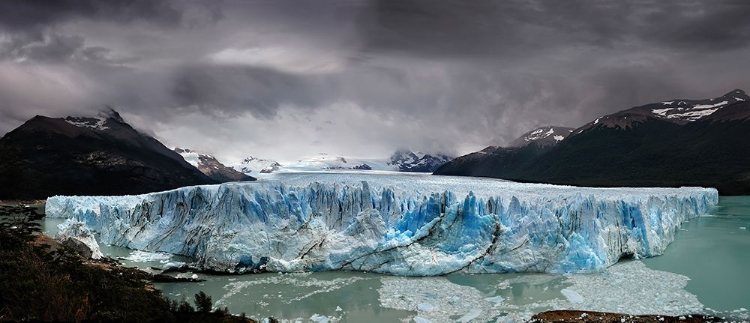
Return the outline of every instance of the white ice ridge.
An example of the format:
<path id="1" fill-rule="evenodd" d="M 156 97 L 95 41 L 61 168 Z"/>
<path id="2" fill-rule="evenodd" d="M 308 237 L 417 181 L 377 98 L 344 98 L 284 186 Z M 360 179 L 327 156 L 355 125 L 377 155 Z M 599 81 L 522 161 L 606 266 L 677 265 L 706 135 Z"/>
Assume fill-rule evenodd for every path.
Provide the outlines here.
<path id="1" fill-rule="evenodd" d="M 243 272 L 256 269 L 283 272 L 341 270 L 354 270 L 413 276 L 438 275 L 455 272 L 481 273 L 524 272 L 584 272 L 599 271 L 615 263 L 622 257 L 649 257 L 662 254 L 682 222 L 705 213 L 718 202 L 717 190 L 705 188 L 586 188 L 537 184 L 523 184 L 490 179 L 420 175 L 319 174 L 306 173 L 281 175 L 270 181 L 187 187 L 164 192 L 133 196 L 111 197 L 50 197 L 46 204 L 46 216 L 80 220 L 100 235 L 103 243 L 151 252 L 167 252 L 192 257 L 202 268 L 230 272 Z"/>

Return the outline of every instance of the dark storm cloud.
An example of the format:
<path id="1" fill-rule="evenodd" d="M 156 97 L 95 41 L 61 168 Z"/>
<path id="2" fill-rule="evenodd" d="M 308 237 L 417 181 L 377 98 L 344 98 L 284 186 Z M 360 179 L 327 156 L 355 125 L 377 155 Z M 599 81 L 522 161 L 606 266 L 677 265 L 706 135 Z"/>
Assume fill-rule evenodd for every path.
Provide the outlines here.
<path id="1" fill-rule="evenodd" d="M 0 59 L 8 59 L 23 62 L 56 63 L 62 63 L 70 61 L 85 61 L 100 64 L 118 64 L 131 63 L 138 60 L 134 58 L 122 57 L 113 57 L 111 54 L 111 49 L 100 46 L 85 46 L 85 41 L 83 37 L 79 35 L 65 35 L 50 31 L 37 31 L 37 32 L 13 34 L 9 36 L 9 40 L 5 42 L 0 42 Z"/>
<path id="2" fill-rule="evenodd" d="M 175 73 L 172 80 L 171 94 L 175 100 L 176 106 L 191 106 L 209 115 L 219 112 L 231 115 L 236 115 L 242 112 L 249 112 L 259 117 L 269 118 L 274 116 L 279 106 L 283 104 L 292 104 L 303 107 L 313 107 L 321 105 L 323 100 L 321 94 L 325 92 L 325 87 L 319 80 L 285 73 L 273 69 L 242 66 L 223 66 L 197 65 L 184 67 Z"/>
<path id="3" fill-rule="evenodd" d="M 482 95 L 471 89 L 477 88 L 502 94 L 502 99 L 478 110 L 493 124 L 506 128 L 495 142 L 506 142 L 524 131 L 519 127 L 532 127 L 552 123 L 576 127 L 594 117 L 630 107 L 673 97 L 706 97 L 720 95 L 734 87 L 748 87 L 750 82 L 726 70 L 733 65 L 748 66 L 743 62 L 750 40 L 750 3 L 745 1 L 532 1 L 452 1 L 391 1 L 373 1 L 358 17 L 357 27 L 362 39 L 364 56 L 394 55 L 416 59 L 430 59 L 463 63 L 464 67 L 460 74 L 452 74 L 456 84 L 472 84 L 453 96 L 456 101 L 475 102 Z M 487 75 L 484 82 L 476 76 Z M 736 85 L 723 88 L 732 81 Z"/>
<path id="4" fill-rule="evenodd" d="M 139 0 L 109 0 L 105 1 L 93 0 L 57 0 L 53 1 L 41 0 L 6 0 L 0 2 L 0 27 L 14 31 L 23 31 L 47 26 L 74 19 L 91 19 L 108 21 L 116 23 L 126 23 L 136 21 L 145 21 L 159 25 L 170 26 L 180 25 L 182 14 L 171 2 L 163 1 Z"/>
<path id="5" fill-rule="evenodd" d="M 208 129 L 210 122 L 195 121 L 207 117 L 215 122 L 246 120 L 262 131 L 251 134 L 271 140 L 285 131 L 287 145 L 325 150 L 334 136 L 341 147 L 381 146 L 381 151 L 407 145 L 417 149 L 452 150 L 508 142 L 534 127 L 545 125 L 579 126 L 599 116 L 646 103 L 675 98 L 715 97 L 735 88 L 750 89 L 747 76 L 750 38 L 750 2 L 733 0 L 650 1 L 454 0 L 277 0 L 231 1 L 64 0 L 60 1 L 0 1 L 0 117 L 20 121 L 37 113 L 57 115 L 67 111 L 110 105 L 139 119 L 144 127 L 173 127 L 176 119 L 191 117 L 196 133 L 211 132 L 229 142 L 249 139 L 238 131 Z M 309 133 L 309 142 L 294 143 L 296 133 Z M 10 129 L 5 121 L 0 131 Z"/>
<path id="6" fill-rule="evenodd" d="M 723 1 L 688 2 L 678 5 L 672 4 L 644 16 L 647 26 L 640 31 L 640 36 L 650 41 L 655 45 L 664 44 L 683 50 L 722 50 L 746 47 L 750 42 L 750 22 L 747 18 L 750 14 L 750 3 L 744 1 L 729 0 Z"/>
<path id="7" fill-rule="evenodd" d="M 633 40 L 647 42 L 654 46 L 692 47 L 696 50 L 710 50 L 742 47 L 750 43 L 750 2 L 734 0 L 714 1 L 624 1 L 606 0 L 602 1 L 572 0 L 568 1 L 524 0 L 497 1 L 489 0 L 466 1 L 456 0 L 437 1 L 423 0 L 401 1 L 375 0 L 360 16 L 358 23 L 367 51 L 390 51 L 431 56 L 488 56 L 525 55 L 530 50 L 549 50 L 560 46 L 579 45 L 606 47 Z"/>

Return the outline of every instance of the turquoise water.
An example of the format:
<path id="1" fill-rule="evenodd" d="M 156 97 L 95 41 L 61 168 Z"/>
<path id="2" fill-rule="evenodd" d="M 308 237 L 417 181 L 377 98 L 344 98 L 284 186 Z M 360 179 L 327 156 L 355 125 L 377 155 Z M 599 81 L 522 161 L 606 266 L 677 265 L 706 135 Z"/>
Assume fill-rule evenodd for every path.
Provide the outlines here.
<path id="1" fill-rule="evenodd" d="M 741 308 L 750 308 L 750 230 L 750 196 L 733 196 L 729 197 L 720 197 L 718 207 L 708 216 L 698 218 L 682 225 L 675 240 L 662 256 L 643 260 L 649 268 L 681 274 L 690 277 L 686 290 L 698 296 L 699 301 L 707 307 L 722 311 L 734 310 Z"/>
<path id="2" fill-rule="evenodd" d="M 370 322 L 374 321 L 397 322 L 401 319 L 413 315 L 415 311 L 407 311 L 379 306 L 379 297 L 378 290 L 381 286 L 381 275 L 349 272 L 322 272 L 311 274 L 264 274 L 233 276 L 200 275 L 207 282 L 199 283 L 162 283 L 155 286 L 171 298 L 192 300 L 193 295 L 201 291 L 211 296 L 217 307 L 227 307 L 234 314 L 246 313 L 248 316 L 256 318 L 273 317 L 281 319 L 303 319 L 305 322 L 314 315 L 343 319 L 352 322 Z"/>

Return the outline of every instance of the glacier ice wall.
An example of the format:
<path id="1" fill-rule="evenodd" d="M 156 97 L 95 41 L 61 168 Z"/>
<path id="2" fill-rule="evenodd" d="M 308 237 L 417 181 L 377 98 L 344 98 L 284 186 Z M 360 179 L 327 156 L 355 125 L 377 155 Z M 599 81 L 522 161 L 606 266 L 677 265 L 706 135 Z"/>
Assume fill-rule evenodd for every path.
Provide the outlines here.
<path id="1" fill-rule="evenodd" d="M 132 196 L 110 197 L 50 197 L 46 205 L 47 217 L 74 218 L 100 234 L 100 242 L 139 250 L 168 252 L 192 257 L 201 268 L 230 272 L 242 272 L 255 269 L 286 272 L 295 271 L 355 270 L 402 275 L 437 275 L 455 272 L 484 273 L 515 272 L 584 272 L 601 270 L 625 257 L 649 257 L 662 254 L 682 222 L 705 213 L 718 202 L 717 190 L 704 188 L 585 188 L 536 184 L 522 184 L 498 180 L 416 175 L 314 174 L 284 174 L 271 181 L 187 187 L 163 192 Z"/>

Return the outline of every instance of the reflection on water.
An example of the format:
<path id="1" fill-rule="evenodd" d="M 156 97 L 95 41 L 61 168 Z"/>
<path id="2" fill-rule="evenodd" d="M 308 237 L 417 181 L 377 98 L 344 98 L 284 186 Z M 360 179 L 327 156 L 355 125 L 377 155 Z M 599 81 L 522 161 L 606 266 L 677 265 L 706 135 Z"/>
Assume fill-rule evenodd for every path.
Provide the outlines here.
<path id="1" fill-rule="evenodd" d="M 559 291 L 572 285 L 567 282 L 565 277 L 560 275 L 534 274 L 504 274 L 500 275 L 494 274 L 480 275 L 452 275 L 445 277 L 455 284 L 472 287 L 491 297 L 498 296 L 502 297 L 507 304 L 524 305 L 531 302 L 548 301 L 558 299 L 564 299 L 564 295 Z"/>
<path id="2" fill-rule="evenodd" d="M 177 299 L 186 298 L 191 299 L 194 294 L 202 290 L 208 294 L 222 307 L 227 306 L 232 313 L 245 313 L 253 317 L 272 317 L 290 319 L 298 318 L 307 319 L 315 315 L 344 319 L 354 322 L 366 322 L 376 320 L 387 322 L 396 322 L 401 318 L 409 317 L 414 312 L 386 308 L 379 306 L 377 289 L 381 286 L 380 275 L 346 272 L 324 272 L 311 274 L 307 273 L 295 274 L 262 274 L 235 276 L 222 276 L 200 275 L 208 281 L 201 283 L 156 284 L 167 295 Z"/>

